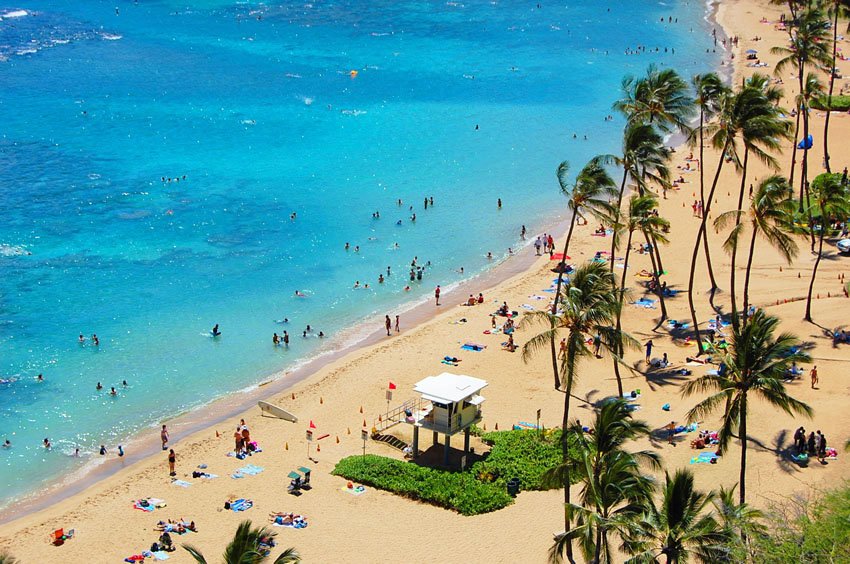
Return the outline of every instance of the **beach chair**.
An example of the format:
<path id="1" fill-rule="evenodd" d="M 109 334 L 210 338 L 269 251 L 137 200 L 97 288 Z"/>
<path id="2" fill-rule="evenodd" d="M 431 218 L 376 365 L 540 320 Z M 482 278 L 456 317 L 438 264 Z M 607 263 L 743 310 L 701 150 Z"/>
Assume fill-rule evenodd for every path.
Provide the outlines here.
<path id="1" fill-rule="evenodd" d="M 73 538 L 75 531 L 73 528 L 66 533 L 63 528 L 60 528 L 51 533 L 50 538 L 51 543 L 56 546 L 60 546 L 64 544 L 65 540 Z"/>
<path id="2" fill-rule="evenodd" d="M 296 496 L 301 495 L 302 480 L 300 475 L 296 472 L 292 471 L 287 475 L 291 480 L 290 484 L 287 489 L 289 493 Z"/>
<path id="3" fill-rule="evenodd" d="M 312 488 L 311 483 L 311 469 L 307 467 L 299 467 L 298 470 L 304 474 L 304 477 L 301 484 L 301 489 L 309 490 Z"/>

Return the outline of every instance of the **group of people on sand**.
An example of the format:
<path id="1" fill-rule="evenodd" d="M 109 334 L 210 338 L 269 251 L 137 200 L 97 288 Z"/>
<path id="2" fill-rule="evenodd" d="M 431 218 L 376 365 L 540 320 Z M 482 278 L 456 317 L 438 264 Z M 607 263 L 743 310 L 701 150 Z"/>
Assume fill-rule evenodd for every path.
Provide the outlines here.
<path id="1" fill-rule="evenodd" d="M 554 252 L 554 239 L 552 235 L 544 233 L 542 236 L 537 237 L 534 243 L 535 251 L 537 256 L 541 256 L 541 247 L 544 254 L 550 254 L 550 257 Z"/>
<path id="2" fill-rule="evenodd" d="M 824 463 L 826 458 L 832 454 L 833 449 L 828 449 L 825 436 L 819 429 L 815 432 L 810 432 L 807 438 L 805 428 L 801 426 L 796 431 L 794 435 L 794 443 L 797 455 L 807 454 L 809 456 L 816 456 L 821 463 Z"/>

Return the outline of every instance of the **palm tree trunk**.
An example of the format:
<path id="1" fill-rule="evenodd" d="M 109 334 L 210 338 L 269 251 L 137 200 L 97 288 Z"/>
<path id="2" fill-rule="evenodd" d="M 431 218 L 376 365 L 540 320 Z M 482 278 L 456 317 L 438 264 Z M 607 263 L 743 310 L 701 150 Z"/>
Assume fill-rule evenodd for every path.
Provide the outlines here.
<path id="1" fill-rule="evenodd" d="M 617 223 L 619 223 L 620 217 L 620 211 L 626 183 L 628 175 L 628 168 L 624 165 L 624 173 L 619 192 L 615 212 L 617 214 L 616 219 Z M 610 270 L 613 274 L 617 237 L 617 226 L 615 223 L 614 228 L 614 233 L 612 234 L 612 238 L 610 256 Z"/>
<path id="2" fill-rule="evenodd" d="M 699 153 L 700 159 L 699 163 L 700 175 L 700 201 L 703 211 L 705 208 L 704 178 L 704 111 L 701 106 L 700 112 L 699 147 Z M 704 249 L 711 287 L 711 292 L 712 300 L 716 290 L 718 287 L 715 279 L 707 236 L 705 232 L 703 238 Z"/>
<path id="3" fill-rule="evenodd" d="M 826 116 L 824 124 L 823 140 L 824 148 L 824 162 L 827 173 L 831 173 L 828 139 L 828 132 L 830 120 L 832 97 L 834 89 L 836 60 L 837 60 L 837 31 L 839 8 L 837 1 L 833 6 L 834 13 L 833 26 L 833 46 L 830 73 Z"/>
<path id="4" fill-rule="evenodd" d="M 807 105 L 804 94 L 804 67 L 802 63 L 798 63 L 799 75 L 800 101 L 798 105 L 798 115 L 802 118 L 803 130 L 802 140 L 805 147 L 808 137 L 808 114 L 806 110 Z M 808 149 L 802 149 L 801 168 L 801 182 L 799 202 L 799 212 L 803 212 L 803 197 L 806 174 L 806 168 Z"/>
<path id="5" fill-rule="evenodd" d="M 819 239 L 819 244 L 816 261 L 814 265 L 811 279 L 808 291 L 805 318 L 806 321 L 812 322 L 811 311 L 811 304 L 814 285 L 818 268 L 822 255 L 823 242 L 827 226 L 827 217 L 822 212 L 821 223 L 821 229 Z"/>
<path id="6" fill-rule="evenodd" d="M 739 432 L 741 443 L 741 463 L 739 481 L 739 504 L 745 504 L 746 487 L 745 483 L 746 475 L 747 434 L 747 398 L 746 391 L 742 393 Z"/>
<path id="7" fill-rule="evenodd" d="M 738 241 L 736 236 L 733 242 L 731 254 L 730 277 L 730 291 L 731 301 L 732 321 L 734 328 L 738 328 L 736 292 L 736 265 Z M 739 226 L 741 218 L 744 194 L 746 183 L 749 148 L 745 146 L 744 156 L 742 170 L 742 176 L 739 194 L 735 223 L 735 229 Z"/>
<path id="8" fill-rule="evenodd" d="M 809 232 L 810 238 L 811 252 L 814 253 L 815 244 L 816 240 L 814 232 L 814 224 L 810 204 L 810 186 L 808 182 L 806 182 L 805 187 L 805 194 L 807 214 L 810 228 Z"/>
<path id="9" fill-rule="evenodd" d="M 789 199 L 793 197 L 794 176 L 796 164 L 796 157 L 800 125 L 801 115 L 800 109 L 798 104 L 797 109 L 797 115 L 795 121 L 794 139 L 792 149 L 792 161 L 790 169 L 789 182 L 791 193 Z"/>
<path id="10" fill-rule="evenodd" d="M 560 381 L 554 331 L 550 340 L 550 347 L 555 389 L 560 389 Z M 573 232 L 578 211 L 577 206 L 573 212 L 566 240 L 565 242 L 563 255 L 564 255 L 563 261 L 566 265 L 566 257 Z M 563 272 L 559 272 L 558 275 L 556 289 L 552 309 L 552 314 L 557 316 L 557 309 L 563 278 Z M 554 329 L 554 319 L 551 322 L 551 328 Z"/>
<path id="11" fill-rule="evenodd" d="M 659 298 L 661 310 L 661 318 L 658 323 L 659 325 L 668 318 L 664 297 L 661 288 L 659 273 L 660 271 L 655 258 L 654 249 L 649 236 L 646 232 L 642 230 L 646 243 L 650 248 L 650 258 L 653 271 L 653 280 L 655 284 L 655 293 Z"/>
<path id="12" fill-rule="evenodd" d="M 593 564 L 598 564 L 601 562 L 602 540 L 602 528 L 597 526 L 596 535 L 596 544 L 594 557 Z"/>
<path id="13" fill-rule="evenodd" d="M 688 290 L 688 298 L 690 311 L 695 333 L 697 349 L 698 349 L 697 356 L 701 356 L 703 352 L 701 344 L 701 337 L 694 302 L 694 281 L 697 258 L 699 253 L 701 239 L 705 232 L 707 219 L 709 214 L 711 205 L 723 165 L 725 153 L 728 149 L 731 138 L 728 137 L 720 154 L 717 168 L 703 213 L 699 229 L 693 250 L 689 275 Z"/>
<path id="14" fill-rule="evenodd" d="M 565 468 L 564 500 L 565 508 L 565 534 L 569 534 L 571 522 L 571 510 L 569 509 L 571 498 L 571 479 L 569 467 L 569 445 L 567 433 L 569 426 L 570 403 L 574 377 L 573 368 L 575 365 L 575 360 L 579 353 L 576 343 L 576 338 L 573 334 L 568 339 L 567 358 L 564 359 L 567 370 L 566 385 L 564 401 L 564 411 L 562 423 L 562 455 Z M 569 540 L 566 546 L 566 557 L 571 564 L 574 564 L 572 540 Z"/>
<path id="15" fill-rule="evenodd" d="M 627 246 L 624 259 L 624 271 L 621 280 L 619 294 L 619 301 L 620 305 L 617 312 L 616 323 L 616 355 L 622 358 L 623 353 L 622 340 L 620 336 L 620 332 L 622 328 L 621 321 L 621 316 L 624 299 L 624 293 L 625 283 L 628 271 L 628 266 L 632 240 L 633 230 L 629 230 L 627 242 Z M 617 358 L 613 358 L 615 378 L 616 378 L 619 396 L 623 397 L 623 389 L 621 377 L 619 369 L 619 363 Z"/>
<path id="16" fill-rule="evenodd" d="M 743 309 L 745 313 L 743 319 L 743 326 L 746 327 L 749 305 L 749 285 L 752 263 L 753 263 L 754 251 L 758 230 L 757 226 L 754 222 L 745 275 L 743 294 Z"/>

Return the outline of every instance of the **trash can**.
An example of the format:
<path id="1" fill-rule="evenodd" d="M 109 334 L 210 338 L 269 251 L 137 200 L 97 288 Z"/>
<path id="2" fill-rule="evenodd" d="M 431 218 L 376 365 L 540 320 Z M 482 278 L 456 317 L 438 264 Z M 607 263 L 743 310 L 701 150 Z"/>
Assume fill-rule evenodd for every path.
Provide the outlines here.
<path id="1" fill-rule="evenodd" d="M 515 477 L 508 481 L 506 485 L 508 494 L 514 497 L 519 493 L 520 485 L 520 479 Z"/>

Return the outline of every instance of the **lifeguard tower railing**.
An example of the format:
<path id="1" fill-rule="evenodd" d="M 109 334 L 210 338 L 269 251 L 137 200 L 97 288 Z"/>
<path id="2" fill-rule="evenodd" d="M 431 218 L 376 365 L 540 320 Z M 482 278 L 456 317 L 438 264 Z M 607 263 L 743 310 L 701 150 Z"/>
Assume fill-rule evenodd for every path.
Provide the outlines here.
<path id="1" fill-rule="evenodd" d="M 385 413 L 380 414 L 373 422 L 373 428 L 377 433 L 381 433 L 386 430 L 398 424 L 406 421 L 408 411 L 415 414 L 420 408 L 422 401 L 420 397 L 408 400 L 399 406 L 387 410 Z"/>

